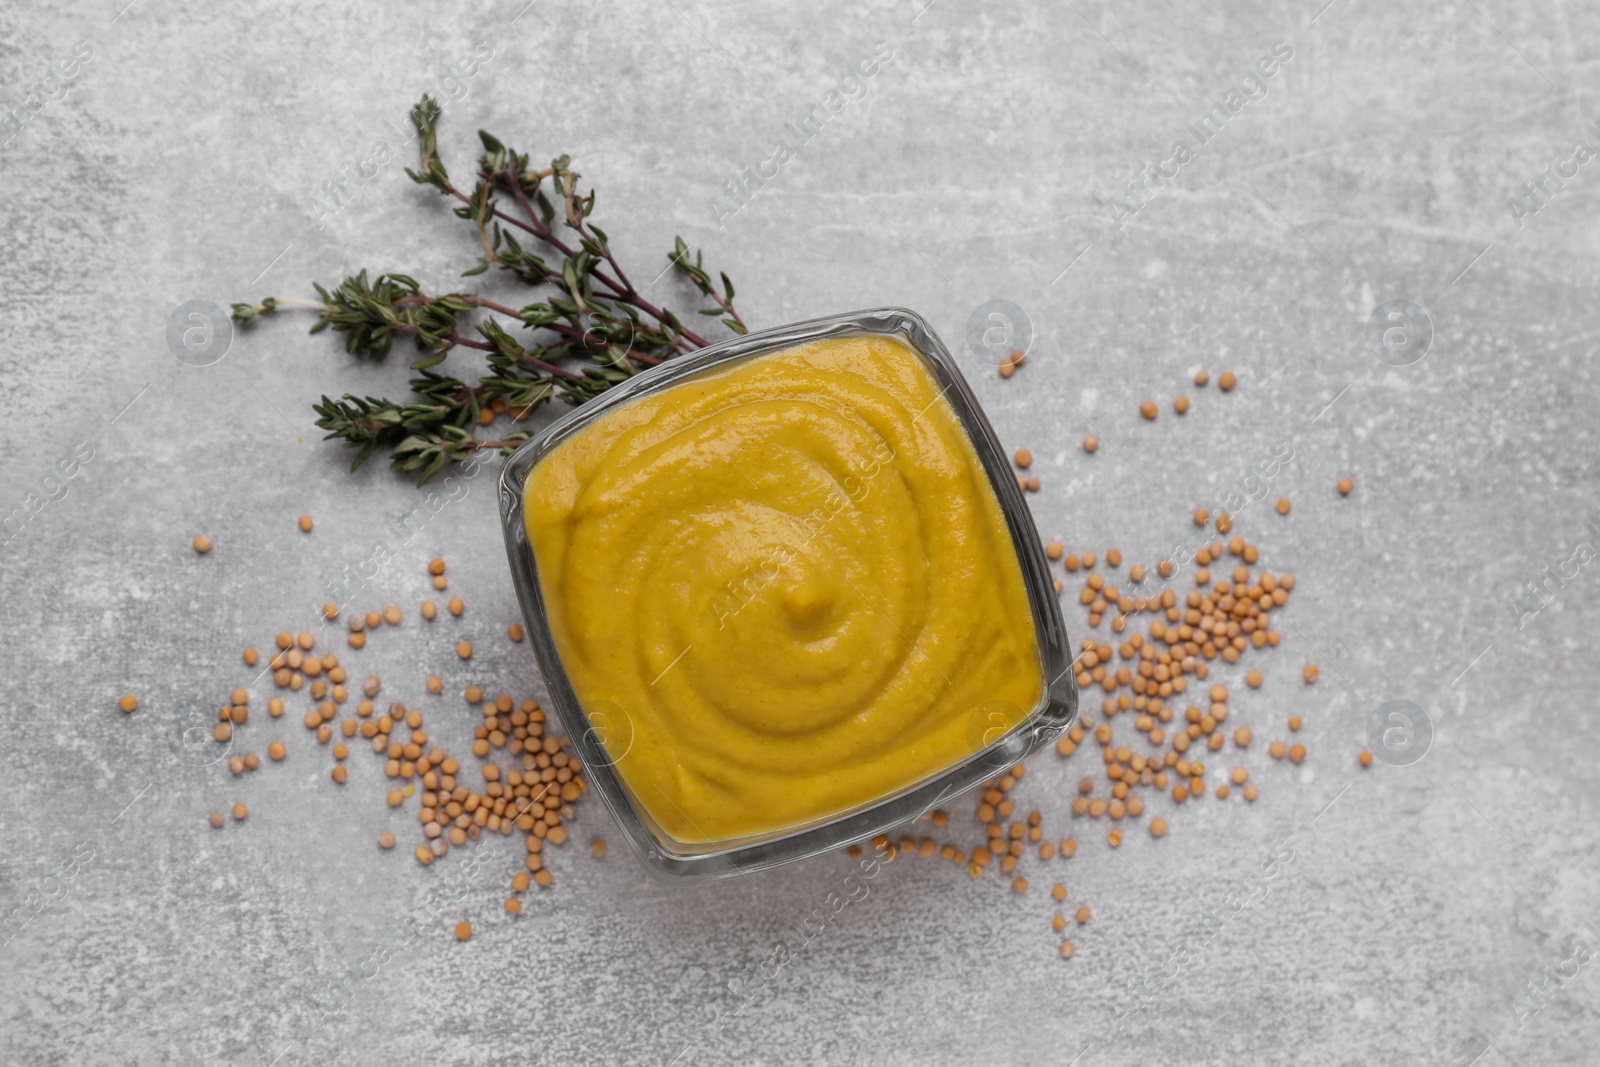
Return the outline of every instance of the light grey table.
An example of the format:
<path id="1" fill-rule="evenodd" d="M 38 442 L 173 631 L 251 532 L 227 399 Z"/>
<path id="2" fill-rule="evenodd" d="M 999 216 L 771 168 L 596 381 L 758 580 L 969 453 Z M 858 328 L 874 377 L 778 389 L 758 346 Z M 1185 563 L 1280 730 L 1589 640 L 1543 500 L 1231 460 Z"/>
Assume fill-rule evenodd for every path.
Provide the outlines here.
<path id="1" fill-rule="evenodd" d="M 1544 1064 L 1593 1062 L 1600 1024 L 1590 947 L 1596 944 L 1595 564 L 1596 484 L 1596 107 L 1600 9 L 1580 2 L 1112 4 L 868 3 L 419 6 L 108 1 L 0 8 L 0 212 L 8 249 L 0 268 L 0 512 L 16 514 L 0 557 L 0 709 L 8 774 L 0 828 L 0 1063 L 572 1063 Z M 180 361 L 164 338 L 181 304 L 302 295 L 357 268 L 409 269 L 441 287 L 473 252 L 470 234 L 402 173 L 404 112 L 425 89 L 444 97 L 446 157 L 466 161 L 480 125 L 546 156 L 567 151 L 600 191 L 600 218 L 640 276 L 651 276 L 680 232 L 739 283 L 744 314 L 758 327 L 870 304 L 920 308 L 958 349 L 1003 440 L 1038 455 L 1034 512 L 1043 535 L 1154 560 L 1186 534 L 1189 509 L 1221 497 L 1284 440 L 1296 454 L 1239 526 L 1300 583 L 1263 688 L 1237 699 L 1236 716 L 1265 740 L 1301 713 L 1311 757 L 1299 768 L 1250 754 L 1261 802 L 1186 804 L 1163 842 L 1136 831 L 1119 853 L 1068 822 L 1058 787 L 1093 768 L 1043 753 L 1019 794 L 1085 845 L 1059 872 L 1094 913 L 1070 962 L 1056 958 L 1042 868 L 1027 897 L 938 861 L 896 862 L 812 939 L 795 932 L 850 870 L 842 855 L 704 890 L 656 886 L 620 847 L 594 862 L 580 842 L 611 831 L 599 804 L 585 802 L 552 889 L 512 924 L 499 905 L 518 858 L 509 839 L 462 888 L 463 863 L 420 868 L 372 846 L 377 831 L 410 822 L 383 807 L 378 769 L 358 754 L 342 793 L 293 723 L 290 761 L 242 781 L 185 760 L 176 738 L 246 676 L 239 649 L 305 623 L 325 584 L 370 555 L 417 493 L 379 465 L 347 477 L 347 455 L 319 442 L 309 404 L 324 392 L 403 392 L 404 359 L 361 365 L 291 321 L 242 332 L 209 367 Z M 468 484 L 370 583 L 369 599 L 416 608 L 437 552 L 472 609 L 446 633 L 374 645 L 364 660 L 459 746 L 473 720 L 455 696 L 469 680 L 528 696 L 543 693 L 529 654 L 502 637 L 514 613 L 488 476 Z M 1028 366 L 1008 383 L 962 341 L 972 312 L 993 298 L 1020 306 L 1034 333 Z M 1376 708 L 1411 700 L 1433 740 L 1419 763 L 1356 768 Z M 1168 403 L 1199 367 L 1241 374 L 1232 397 L 1205 390 L 1187 419 L 1138 420 L 1141 399 Z M 1382 362 L 1368 323 L 1395 299 L 1424 308 Z M 829 114 L 828 92 L 879 44 L 894 57 Z M 446 671 L 447 697 L 423 701 L 420 648 Z M 214 833 L 204 816 L 242 798 L 252 818 Z M 1261 899 L 1251 872 L 1292 850 Z M 457 630 L 479 644 L 470 666 L 449 662 Z M 1525 588 L 1566 568 L 1537 612 Z M 62 483 L 50 473 L 75 450 L 93 455 Z M 766 166 L 740 204 L 725 187 Z M 395 923 L 438 911 L 407 941 Z M 203 530 L 217 545 L 203 560 L 188 545 Z"/>

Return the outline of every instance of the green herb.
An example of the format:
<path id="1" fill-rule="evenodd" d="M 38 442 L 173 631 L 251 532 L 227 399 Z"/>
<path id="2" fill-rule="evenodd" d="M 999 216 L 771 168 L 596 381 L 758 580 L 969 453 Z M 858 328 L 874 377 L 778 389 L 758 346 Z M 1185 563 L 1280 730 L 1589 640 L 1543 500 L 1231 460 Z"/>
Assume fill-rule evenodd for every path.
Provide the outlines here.
<path id="1" fill-rule="evenodd" d="M 482 255 L 463 277 L 505 270 L 539 291 L 541 298 L 518 309 L 465 292 L 428 294 L 407 274 L 362 272 L 331 288 L 316 283 L 317 302 L 267 297 L 257 304 L 234 303 L 233 319 L 242 324 L 287 308 L 318 312 L 312 334 L 329 328 L 346 335 L 345 350 L 359 357 L 383 358 L 396 338 L 410 338 L 422 355 L 413 362 L 412 397 L 405 403 L 373 397 L 323 397 L 314 407 L 325 435 L 358 450 L 353 470 L 381 449 L 389 451 L 394 469 L 418 473 L 419 486 L 447 466 L 486 448 L 509 452 L 530 435 L 523 430 L 481 438 L 485 410 L 503 410 L 516 422 L 550 399 L 578 405 L 651 366 L 709 343 L 670 310 L 648 301 L 620 267 L 606 233 L 591 221 L 595 192 L 580 193 L 568 156 L 557 157 L 545 169 L 531 169 L 528 156 L 508 148 L 488 132 L 478 132 L 484 149 L 470 193 L 454 185 L 437 151 L 439 104 L 426 94 L 410 115 L 422 142 L 419 170 L 406 170 L 411 179 L 461 203 L 453 211 L 475 229 Z M 668 264 L 714 306 L 697 310 L 742 335 L 747 328 L 733 305 L 734 287 L 724 272 L 716 284 L 699 255 L 678 237 Z M 457 347 L 481 351 L 485 365 L 475 385 L 431 370 Z"/>

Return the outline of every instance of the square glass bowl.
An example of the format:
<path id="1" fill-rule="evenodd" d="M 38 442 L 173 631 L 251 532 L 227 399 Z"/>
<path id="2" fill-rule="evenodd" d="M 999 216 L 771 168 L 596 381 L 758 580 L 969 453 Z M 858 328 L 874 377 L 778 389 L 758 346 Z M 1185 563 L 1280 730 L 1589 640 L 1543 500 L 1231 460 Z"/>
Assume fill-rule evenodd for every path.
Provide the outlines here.
<path id="1" fill-rule="evenodd" d="M 919 314 L 900 308 L 879 308 L 798 323 L 725 341 L 647 370 L 577 408 L 518 449 L 505 464 L 499 483 L 500 512 L 510 567 L 527 628 L 555 710 L 591 784 L 646 867 L 665 881 L 685 883 L 713 880 L 806 858 L 890 830 L 992 779 L 1065 731 L 1075 719 L 1078 699 L 1070 645 L 1040 539 L 1006 455 L 950 353 Z M 1020 567 L 1035 630 L 1044 683 L 1037 705 L 1010 729 L 988 723 L 984 706 L 974 709 L 970 735 L 980 747 L 973 754 L 942 771 L 863 804 L 810 823 L 757 836 L 706 844 L 679 842 L 665 833 L 631 794 L 604 746 L 607 737 L 621 737 L 631 728 L 625 712 L 615 707 L 586 709 L 575 694 L 555 644 L 524 519 L 524 491 L 529 474 L 544 456 L 606 412 L 643 396 L 655 394 L 714 368 L 820 339 L 882 334 L 900 339 L 922 358 L 965 430 L 998 499 Z M 995 724 L 1007 720 L 995 711 Z"/>

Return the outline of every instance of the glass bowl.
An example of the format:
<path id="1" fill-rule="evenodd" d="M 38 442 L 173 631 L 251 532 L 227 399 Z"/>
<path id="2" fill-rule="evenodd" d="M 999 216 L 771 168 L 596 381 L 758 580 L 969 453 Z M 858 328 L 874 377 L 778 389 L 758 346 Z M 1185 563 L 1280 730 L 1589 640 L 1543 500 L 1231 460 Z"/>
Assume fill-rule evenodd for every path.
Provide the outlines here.
<path id="1" fill-rule="evenodd" d="M 922 318 L 910 310 L 890 307 L 842 314 L 737 337 L 653 367 L 580 406 L 518 449 L 507 461 L 498 483 L 501 518 L 510 567 L 530 640 L 549 690 L 549 700 L 582 764 L 589 783 L 612 814 L 629 845 L 653 874 L 672 883 L 702 882 L 757 871 L 815 855 L 886 832 L 994 778 L 1065 731 L 1076 717 L 1078 696 L 1070 644 L 1039 536 L 1007 457 L 950 353 Z M 970 756 L 936 774 L 864 804 L 811 823 L 753 837 L 707 844 L 678 842 L 661 830 L 632 796 L 608 751 L 625 759 L 632 728 L 626 711 L 613 705 L 586 709 L 575 696 L 554 641 L 524 523 L 524 490 L 529 473 L 547 453 L 607 411 L 726 364 L 821 339 L 865 334 L 896 336 L 918 354 L 952 406 L 977 453 L 999 502 L 1021 570 L 1034 623 L 1044 682 L 1038 704 L 1008 730 L 998 725 L 1018 718 L 985 704 L 971 710 L 968 735 L 979 748 Z"/>

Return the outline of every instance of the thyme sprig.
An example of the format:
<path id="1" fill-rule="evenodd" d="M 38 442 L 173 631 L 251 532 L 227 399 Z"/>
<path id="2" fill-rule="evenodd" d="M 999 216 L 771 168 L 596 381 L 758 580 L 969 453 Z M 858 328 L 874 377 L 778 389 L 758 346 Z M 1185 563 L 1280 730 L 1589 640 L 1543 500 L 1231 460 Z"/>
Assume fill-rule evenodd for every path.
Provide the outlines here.
<path id="1" fill-rule="evenodd" d="M 255 304 L 235 303 L 232 318 L 242 324 L 289 309 L 317 312 L 311 334 L 329 329 L 345 335 L 345 350 L 358 357 L 383 359 L 397 339 L 409 338 L 421 355 L 412 362 L 411 398 L 404 402 L 347 393 L 312 405 L 327 436 L 357 450 L 352 471 L 381 449 L 389 452 L 394 469 L 417 473 L 420 486 L 447 466 L 485 450 L 510 451 L 530 435 L 518 429 L 489 438 L 477 436 L 502 413 L 519 422 L 547 400 L 579 405 L 650 366 L 708 345 L 706 338 L 686 325 L 674 311 L 650 301 L 623 271 L 605 231 L 593 222 L 595 191 L 580 192 L 578 174 L 564 154 L 542 169 L 486 131 L 478 131 L 483 149 L 470 190 L 457 187 L 437 153 L 438 103 L 426 94 L 410 115 L 421 140 L 419 168 L 405 173 L 458 203 L 453 213 L 473 225 L 482 254 L 463 278 L 500 270 L 537 289 L 539 298 L 517 308 L 468 292 L 427 293 L 413 276 L 393 271 L 371 277 L 365 270 L 330 288 L 314 282 L 316 302 L 268 297 Z M 696 309 L 740 335 L 748 330 L 733 303 L 735 289 L 725 272 L 714 282 L 699 253 L 677 237 L 668 266 L 714 306 Z M 457 347 L 482 352 L 483 368 L 474 384 L 433 371 Z"/>

